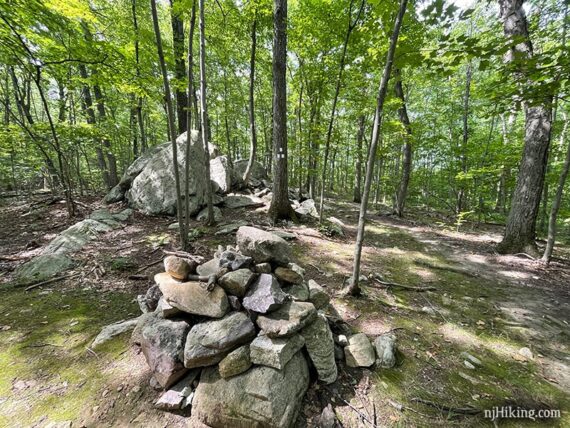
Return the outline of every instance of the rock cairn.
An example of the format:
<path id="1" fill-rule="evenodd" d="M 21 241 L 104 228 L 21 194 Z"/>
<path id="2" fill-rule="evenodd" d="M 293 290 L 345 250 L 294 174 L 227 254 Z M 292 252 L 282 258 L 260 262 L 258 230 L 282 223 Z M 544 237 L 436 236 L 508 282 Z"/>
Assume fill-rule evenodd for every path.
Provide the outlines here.
<path id="1" fill-rule="evenodd" d="M 365 334 L 351 336 L 349 327 L 331 313 L 328 293 L 313 280 L 305 281 L 303 268 L 292 262 L 290 247 L 285 240 L 275 234 L 252 227 L 242 226 L 237 230 L 237 247 L 220 248 L 211 260 L 201 264 L 197 258 L 170 256 L 164 260 L 165 272 L 155 275 L 156 285 L 150 288 L 145 296 L 139 296 L 139 303 L 143 312 L 133 332 L 132 341 L 140 347 L 153 374 L 151 384 L 165 390 L 155 405 L 165 410 L 178 410 L 191 406 L 192 419 L 211 427 L 245 426 L 250 427 L 289 427 L 293 425 L 310 382 L 310 367 L 314 368 L 318 381 L 329 384 L 337 379 L 337 358 L 345 357 L 349 366 L 369 366 L 375 363 L 375 350 Z M 390 343 L 382 341 L 382 365 L 388 364 Z"/>

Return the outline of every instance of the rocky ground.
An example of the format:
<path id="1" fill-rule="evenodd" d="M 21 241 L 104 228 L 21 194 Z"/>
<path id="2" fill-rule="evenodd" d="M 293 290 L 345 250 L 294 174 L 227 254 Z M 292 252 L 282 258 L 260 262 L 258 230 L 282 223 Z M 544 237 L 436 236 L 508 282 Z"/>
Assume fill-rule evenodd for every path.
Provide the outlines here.
<path id="1" fill-rule="evenodd" d="M 344 237 L 328 237 L 311 222 L 280 228 L 295 235 L 292 245 L 295 258 L 306 270 L 306 277 L 324 285 L 338 311 L 353 328 L 373 339 L 389 331 L 398 338 L 397 366 L 392 369 L 358 369 L 340 365 L 338 382 L 328 386 L 312 383 L 296 425 L 315 426 L 317 418 L 329 404 L 342 426 L 494 426 L 479 411 L 503 404 L 535 409 L 562 409 L 562 418 L 538 421 L 545 426 L 569 425 L 570 361 L 568 334 L 570 295 L 570 252 L 566 246 L 548 269 L 524 256 L 499 256 L 492 250 L 500 235 L 500 228 L 465 225 L 460 232 L 432 214 L 416 212 L 403 222 L 388 216 L 373 215 L 368 228 L 363 267 L 363 296 L 357 299 L 337 295 L 350 272 L 357 210 L 356 204 L 329 201 L 330 213 L 344 223 Z M 58 233 L 75 223 L 67 221 L 63 204 L 43 199 L 5 202 L 0 211 L 0 323 L 0 426 L 46 426 L 53 422 L 73 421 L 73 426 L 186 426 L 187 413 L 165 413 L 152 407 L 159 394 L 149 384 L 150 373 L 143 356 L 129 347 L 129 334 L 117 337 L 95 351 L 89 347 L 103 326 L 139 315 L 136 296 L 146 291 L 162 267 L 163 251 L 177 248 L 176 231 L 168 228 L 171 218 L 145 216 L 136 212 L 117 227 L 100 234 L 73 256 L 78 266 L 68 272 L 76 276 L 27 291 L 12 279 L 15 267 L 39 253 Z M 223 226 L 208 228 L 193 221 L 194 253 L 210 258 L 219 245 L 234 244 L 235 234 L 216 234 Z M 241 221 L 271 230 L 262 209 L 224 208 L 222 223 Z M 500 426 L 537 425 L 532 421 L 502 420 Z M 84 200 L 86 215 L 101 207 L 96 200 Z M 428 292 L 413 287 L 430 287 Z M 120 213 L 122 205 L 112 209 Z"/>

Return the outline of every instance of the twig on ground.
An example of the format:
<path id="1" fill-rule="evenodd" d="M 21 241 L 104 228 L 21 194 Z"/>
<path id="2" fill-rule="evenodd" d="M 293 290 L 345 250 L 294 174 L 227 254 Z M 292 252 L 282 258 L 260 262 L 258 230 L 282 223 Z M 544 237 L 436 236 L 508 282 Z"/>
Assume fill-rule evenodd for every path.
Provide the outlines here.
<path id="1" fill-rule="evenodd" d="M 512 255 L 515 256 L 522 256 L 534 261 L 534 260 L 538 260 L 536 258 L 526 253 L 516 253 Z"/>
<path id="2" fill-rule="evenodd" d="M 49 343 L 41 343 L 39 344 L 32 344 L 24 346 L 24 348 L 37 348 L 49 346 L 56 347 L 62 347 L 62 345 L 58 345 Z"/>
<path id="3" fill-rule="evenodd" d="M 422 296 L 433 310 L 439 315 L 440 315 L 443 320 L 447 323 L 448 322 L 446 318 L 441 313 L 441 312 L 434 307 L 431 302 L 426 296 L 422 294 Z"/>
<path id="4" fill-rule="evenodd" d="M 80 275 L 79 271 L 78 273 L 74 273 L 57 277 L 34 284 L 31 285 L 26 288 L 25 291 L 29 291 L 38 287 L 56 282 L 73 277 L 78 276 Z"/>
<path id="5" fill-rule="evenodd" d="M 167 255 L 171 255 L 189 259 L 193 260 L 198 263 L 202 263 L 205 259 L 203 257 L 194 255 L 189 253 L 185 251 L 171 251 L 163 250 L 163 253 Z"/>
<path id="6" fill-rule="evenodd" d="M 435 264 L 424 260 L 420 260 L 416 259 L 414 263 L 425 267 L 437 270 L 443 270 L 448 271 L 473 277 L 477 277 L 478 275 L 466 269 L 458 268 L 451 266 Z"/>
<path id="7" fill-rule="evenodd" d="M 477 415 L 483 412 L 482 410 L 472 407 L 456 408 L 443 405 L 426 400 L 419 398 L 412 398 L 411 401 L 423 404 L 427 406 L 433 407 L 443 412 L 453 413 L 457 414 L 466 415 Z"/>
<path id="8" fill-rule="evenodd" d="M 133 280 L 144 280 L 148 279 L 148 276 L 146 275 L 130 275 L 128 278 L 128 279 Z"/>
<path id="9" fill-rule="evenodd" d="M 310 266 L 317 270 L 317 271 L 320 275 L 324 275 L 326 273 L 323 271 L 318 267 L 316 265 L 312 264 L 309 263 L 309 267 Z"/>
<path id="10" fill-rule="evenodd" d="M 90 348 L 88 347 L 86 347 L 86 351 L 94 356 L 99 359 L 100 358 L 97 353 Z"/>
<path id="11" fill-rule="evenodd" d="M 162 262 L 164 260 L 161 258 L 153 262 L 147 264 L 142 267 L 133 274 L 133 275 L 137 275 L 139 274 L 148 268 L 156 265 Z"/>
<path id="12" fill-rule="evenodd" d="M 388 404 L 395 408 L 399 411 L 403 412 L 407 410 L 428 418 L 432 417 L 431 416 L 420 412 L 410 407 L 404 405 L 400 403 L 394 401 L 390 399 L 387 399 Z"/>
<path id="13" fill-rule="evenodd" d="M 423 287 L 411 286 L 390 282 L 384 281 L 380 279 L 375 275 L 374 280 L 384 287 L 380 288 L 387 288 L 394 287 L 401 288 L 405 290 L 421 292 L 428 291 L 436 291 L 437 289 L 436 287 L 430 286 Z M 376 286 L 370 283 L 369 286 L 374 287 Z"/>

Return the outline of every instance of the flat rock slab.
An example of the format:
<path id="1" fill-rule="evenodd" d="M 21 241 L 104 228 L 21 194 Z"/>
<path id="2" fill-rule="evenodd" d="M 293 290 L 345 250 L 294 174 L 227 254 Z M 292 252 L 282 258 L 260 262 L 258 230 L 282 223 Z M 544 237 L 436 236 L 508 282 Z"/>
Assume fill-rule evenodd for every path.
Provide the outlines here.
<path id="1" fill-rule="evenodd" d="M 219 285 L 229 294 L 240 297 L 244 297 L 251 284 L 256 278 L 256 274 L 252 272 L 248 269 L 239 269 L 235 271 L 229 272 L 221 277 L 218 281 Z"/>
<path id="2" fill-rule="evenodd" d="M 214 318 L 220 318 L 229 310 L 229 303 L 225 292 L 220 286 L 215 286 L 213 290 L 209 291 L 202 285 L 198 282 L 191 281 L 187 282 L 181 282 L 174 279 L 168 273 L 158 273 L 154 279 L 162 292 L 164 300 L 172 306 L 190 314 L 201 315 Z"/>
<path id="3" fill-rule="evenodd" d="M 95 348 L 107 342 L 113 338 L 119 335 L 132 330 L 135 328 L 138 322 L 138 318 L 134 318 L 129 320 L 116 322 L 116 323 L 103 327 L 103 328 L 97 337 L 96 337 L 91 345 L 91 348 Z"/>
<path id="4" fill-rule="evenodd" d="M 150 368 L 153 373 L 154 377 L 163 388 L 167 388 L 173 384 L 183 376 L 187 371 L 180 359 L 184 346 L 184 342 L 190 326 L 186 321 L 175 321 L 158 318 L 154 318 L 143 327 L 141 337 L 141 345 L 142 351 Z"/>
<path id="5" fill-rule="evenodd" d="M 199 276 L 205 276 L 216 275 L 221 269 L 220 265 L 220 261 L 218 258 L 214 258 L 198 266 L 196 270 Z"/>
<path id="6" fill-rule="evenodd" d="M 289 301 L 278 309 L 266 315 L 259 315 L 256 322 L 266 335 L 270 337 L 283 337 L 292 335 L 300 330 L 315 319 L 317 315 L 316 309 L 312 303 L 306 302 L 299 302 Z"/>
<path id="7" fill-rule="evenodd" d="M 229 195 L 224 198 L 224 205 L 228 208 L 234 209 L 241 208 L 247 208 L 260 207 L 265 205 L 264 201 L 257 197 L 249 195 Z"/>
<path id="8" fill-rule="evenodd" d="M 286 301 L 287 297 L 285 293 L 282 290 L 278 282 L 274 276 L 270 274 L 260 274 L 256 281 L 251 285 L 245 296 L 242 303 L 245 308 L 251 311 L 264 314 L 277 309 Z"/>
<path id="9" fill-rule="evenodd" d="M 298 334 L 285 338 L 271 338 L 265 335 L 258 335 L 250 345 L 250 355 L 251 361 L 255 364 L 272 367 L 280 370 L 284 368 L 289 361 L 304 345 L 304 338 Z"/>
<path id="10" fill-rule="evenodd" d="M 281 267 L 277 267 L 274 272 L 275 275 L 280 281 L 292 284 L 299 284 L 303 282 L 303 276 L 299 272 L 289 268 Z"/>
<path id="11" fill-rule="evenodd" d="M 319 314 L 313 322 L 301 330 L 300 334 L 305 340 L 305 346 L 313 364 L 317 371 L 319 380 L 327 384 L 333 383 L 337 379 L 338 371 L 335 359 L 335 345 L 332 332 L 324 315 Z"/>
<path id="12" fill-rule="evenodd" d="M 252 322 L 246 314 L 242 312 L 233 312 L 219 320 L 214 320 L 194 325 L 188 334 L 186 341 L 184 352 L 184 365 L 188 368 L 203 367 L 216 364 L 222 360 L 233 349 L 250 341 L 255 337 L 255 328 Z"/>
<path id="13" fill-rule="evenodd" d="M 257 228 L 247 226 L 239 227 L 236 237 L 239 250 L 245 255 L 252 257 L 256 263 L 270 262 L 274 262 L 279 265 L 287 266 L 291 259 L 291 250 L 286 241 L 274 234 Z"/>
<path id="14" fill-rule="evenodd" d="M 224 235 L 232 233 L 237 231 L 240 227 L 248 225 L 247 224 L 247 222 L 243 221 L 245 222 L 240 222 L 232 223 L 222 226 L 216 231 L 215 235 Z"/>
<path id="15" fill-rule="evenodd" d="M 196 391 L 193 403 L 193 416 L 208 426 L 214 428 L 290 428 L 294 424 L 301 406 L 302 400 L 308 388 L 309 380 L 308 364 L 301 353 L 296 353 L 282 370 L 278 370 L 268 367 L 254 367 L 242 374 L 226 379 L 221 378 L 216 368 L 210 368 L 203 370 L 200 383 Z"/>
<path id="16" fill-rule="evenodd" d="M 183 379 L 178 382 L 162 395 L 155 404 L 156 407 L 162 410 L 172 411 L 173 410 L 178 410 L 185 407 L 185 402 L 192 393 L 194 389 L 192 385 L 194 381 L 200 373 L 200 369 L 193 369 L 186 374 Z"/>
<path id="17" fill-rule="evenodd" d="M 349 344 L 344 349 L 346 364 L 350 367 L 369 367 L 373 365 L 375 361 L 375 351 L 365 333 L 359 333 L 349 337 Z"/>
<path id="18" fill-rule="evenodd" d="M 253 261 L 251 257 L 245 256 L 241 254 L 234 251 L 225 251 L 220 254 L 219 260 L 220 259 L 219 263 L 221 268 L 227 268 L 232 271 L 244 268 L 247 268 L 251 266 Z"/>

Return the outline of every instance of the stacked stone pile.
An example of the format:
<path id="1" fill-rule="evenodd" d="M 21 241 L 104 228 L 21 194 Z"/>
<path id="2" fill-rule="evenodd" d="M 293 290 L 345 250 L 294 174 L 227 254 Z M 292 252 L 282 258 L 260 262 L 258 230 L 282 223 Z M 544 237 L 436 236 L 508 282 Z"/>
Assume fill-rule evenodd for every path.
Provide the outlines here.
<path id="1" fill-rule="evenodd" d="M 349 327 L 330 315 L 329 295 L 314 280 L 305 281 L 304 269 L 292 261 L 290 248 L 286 241 L 275 234 L 244 225 L 237 230 L 237 247 L 219 248 L 213 259 L 204 263 L 199 258 L 170 256 L 165 259 L 165 272 L 155 275 L 155 284 L 139 301 L 143 312 L 133 332 L 132 341 L 140 347 L 153 374 L 152 383 L 166 391 L 155 404 L 166 410 L 176 410 L 191 406 L 192 418 L 210 427 L 289 427 L 293 425 L 309 385 L 311 366 L 319 381 L 328 384 L 337 380 L 337 358 L 345 358 L 350 366 L 369 366 L 375 363 L 375 351 L 365 335 L 350 335 Z M 379 354 L 381 361 L 389 360 L 391 340 L 383 340 Z"/>

